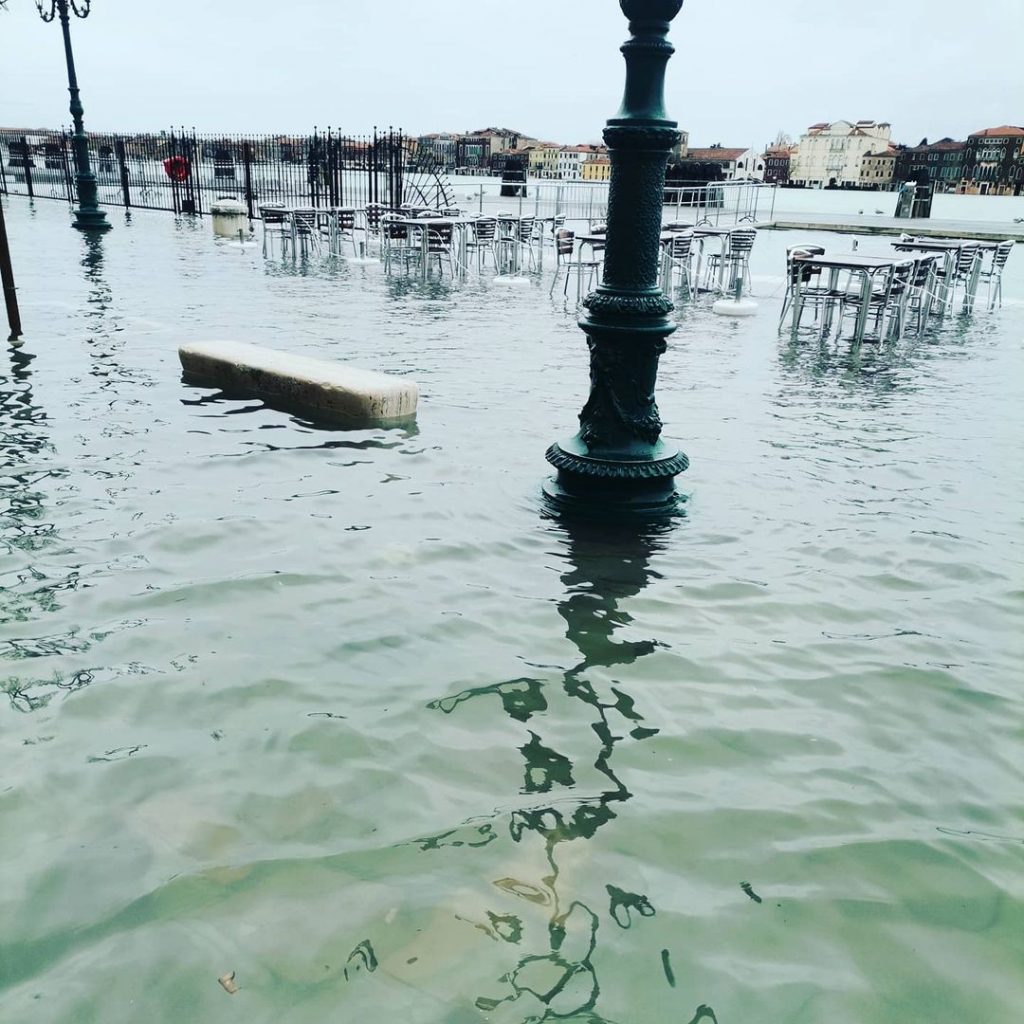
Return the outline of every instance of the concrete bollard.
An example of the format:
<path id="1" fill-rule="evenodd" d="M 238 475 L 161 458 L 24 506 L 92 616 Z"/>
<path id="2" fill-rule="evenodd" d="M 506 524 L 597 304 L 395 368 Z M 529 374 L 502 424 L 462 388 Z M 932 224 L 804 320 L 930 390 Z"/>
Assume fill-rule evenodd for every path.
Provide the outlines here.
<path id="1" fill-rule="evenodd" d="M 222 388 L 228 394 L 261 399 L 268 405 L 317 419 L 327 419 L 347 427 L 392 426 L 410 422 L 415 418 L 418 400 L 418 385 L 404 378 L 354 367 L 341 363 L 292 354 L 245 343 L 229 341 L 210 341 L 183 345 L 179 349 L 184 381 L 190 384 Z"/>
<path id="2" fill-rule="evenodd" d="M 215 235 L 232 239 L 237 238 L 240 230 L 247 231 L 248 227 L 247 209 L 243 203 L 231 196 L 220 196 L 212 203 L 210 208 L 213 231 Z"/>

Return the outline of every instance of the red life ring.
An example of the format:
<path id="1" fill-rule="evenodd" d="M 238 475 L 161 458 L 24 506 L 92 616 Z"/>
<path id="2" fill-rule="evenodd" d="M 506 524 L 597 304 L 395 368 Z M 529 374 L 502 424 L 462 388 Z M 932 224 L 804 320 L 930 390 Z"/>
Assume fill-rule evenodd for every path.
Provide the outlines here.
<path id="1" fill-rule="evenodd" d="M 189 177 L 190 171 L 190 165 L 188 160 L 183 156 L 171 156 L 164 160 L 163 164 L 165 172 L 169 178 L 177 182 L 183 182 Z"/>

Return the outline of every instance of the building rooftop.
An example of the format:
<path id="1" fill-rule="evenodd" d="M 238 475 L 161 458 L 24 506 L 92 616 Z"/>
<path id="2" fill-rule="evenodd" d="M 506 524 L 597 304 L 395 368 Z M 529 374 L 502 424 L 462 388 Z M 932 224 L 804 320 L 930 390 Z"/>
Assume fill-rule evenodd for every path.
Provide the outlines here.
<path id="1" fill-rule="evenodd" d="M 1004 125 L 999 127 L 985 129 L 972 133 L 969 137 L 973 138 L 978 137 L 999 137 L 1004 136 L 1017 137 L 1024 136 L 1024 127 Z"/>
<path id="2" fill-rule="evenodd" d="M 708 148 L 701 149 L 689 148 L 687 159 L 699 161 L 734 161 L 747 152 L 747 148 L 728 148 L 716 146 Z"/>

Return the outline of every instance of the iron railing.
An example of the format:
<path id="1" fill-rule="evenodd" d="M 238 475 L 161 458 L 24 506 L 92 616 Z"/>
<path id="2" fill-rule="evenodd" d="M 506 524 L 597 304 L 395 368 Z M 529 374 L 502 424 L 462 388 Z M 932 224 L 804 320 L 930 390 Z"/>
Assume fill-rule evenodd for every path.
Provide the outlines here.
<path id="1" fill-rule="evenodd" d="M 394 208 L 406 202 L 438 208 L 449 207 L 455 202 L 447 176 L 430 154 L 417 155 L 404 133 L 393 130 L 352 137 L 329 129 L 306 135 L 212 135 L 178 128 L 153 134 L 89 134 L 90 159 L 97 178 L 100 204 L 204 215 L 217 197 L 231 196 L 245 202 L 251 218 L 259 217 L 260 204 L 273 203 L 320 208 L 364 205 L 373 201 Z M 75 160 L 69 130 L 37 132 L 0 131 L 0 192 L 75 202 Z"/>

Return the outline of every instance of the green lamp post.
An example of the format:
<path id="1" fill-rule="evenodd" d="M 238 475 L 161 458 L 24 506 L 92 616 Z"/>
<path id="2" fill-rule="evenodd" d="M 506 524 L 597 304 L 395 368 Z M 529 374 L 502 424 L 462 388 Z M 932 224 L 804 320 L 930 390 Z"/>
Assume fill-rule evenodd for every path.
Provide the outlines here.
<path id="1" fill-rule="evenodd" d="M 662 425 L 655 398 L 658 362 L 676 325 L 669 316 L 674 306 L 658 287 L 664 182 L 668 156 L 680 138 L 677 122 L 667 119 L 664 107 L 664 81 L 667 62 L 675 50 L 666 37 L 672 20 L 679 12 L 684 0 L 619 0 L 629 23 L 630 38 L 621 48 L 626 64 L 625 90 L 621 108 L 603 130 L 611 164 L 604 273 L 601 285 L 586 297 L 579 325 L 586 335 L 590 356 L 591 393 L 579 416 L 580 429 L 572 438 L 552 444 L 545 455 L 558 474 L 544 483 L 544 492 L 557 513 L 615 518 L 670 516 L 678 511 L 680 499 L 673 478 L 688 467 L 688 458 L 660 440 Z"/>
<path id="2" fill-rule="evenodd" d="M 90 12 L 91 0 L 36 0 L 37 9 L 44 22 L 51 22 L 56 16 L 61 23 L 68 76 L 68 85 L 71 98 L 70 109 L 74 124 L 73 142 L 76 166 L 76 189 L 80 206 L 74 211 L 74 227 L 84 231 L 107 231 L 112 226 L 97 203 L 97 181 L 91 170 L 88 151 L 88 141 L 83 124 L 83 108 L 80 97 L 71 43 L 69 23 L 69 11 L 84 20 Z"/>

